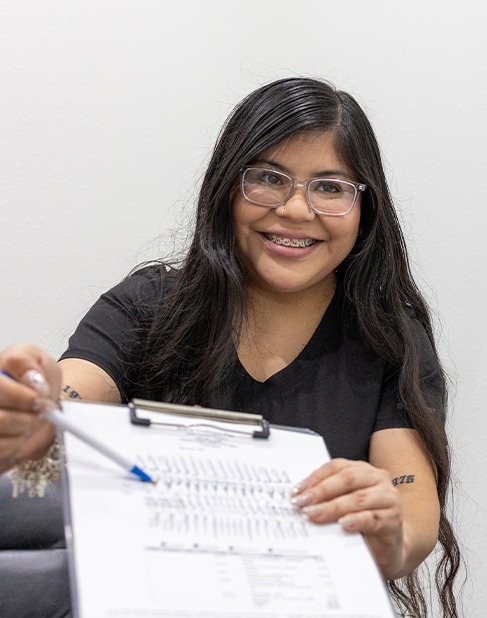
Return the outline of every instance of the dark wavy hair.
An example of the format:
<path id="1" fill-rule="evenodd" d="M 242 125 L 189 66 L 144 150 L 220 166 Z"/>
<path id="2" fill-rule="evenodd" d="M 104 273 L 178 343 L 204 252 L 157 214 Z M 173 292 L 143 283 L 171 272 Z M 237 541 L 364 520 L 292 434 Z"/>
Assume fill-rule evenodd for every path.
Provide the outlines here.
<path id="1" fill-rule="evenodd" d="M 441 511 L 439 538 L 442 553 L 436 568 L 435 579 L 444 618 L 455 618 L 457 614 L 453 583 L 460 566 L 459 548 L 445 511 L 450 479 L 450 460 L 442 410 L 432 415 L 421 384 L 416 340 L 412 328 L 411 312 L 422 322 L 436 354 L 429 310 L 412 277 L 404 239 L 386 181 L 377 140 L 365 114 L 354 98 L 323 81 L 307 78 L 290 78 L 276 81 L 257 89 L 237 105 L 221 130 L 201 186 L 193 238 L 184 261 L 170 276 L 171 283 L 149 335 L 144 365 L 155 395 L 167 401 L 205 405 L 233 362 L 246 302 L 246 277 L 235 254 L 235 236 L 232 218 L 232 193 L 237 185 L 240 169 L 268 149 L 294 134 L 314 130 L 333 131 L 338 155 L 360 181 L 368 186 L 362 197 L 361 231 L 351 254 L 337 269 L 338 283 L 343 286 L 347 305 L 366 343 L 383 359 L 397 369 L 399 402 L 408 412 L 412 427 L 417 430 L 424 450 L 437 472 L 437 485 Z M 427 604 L 417 571 L 400 580 L 388 583 L 402 615 L 427 616 Z"/>

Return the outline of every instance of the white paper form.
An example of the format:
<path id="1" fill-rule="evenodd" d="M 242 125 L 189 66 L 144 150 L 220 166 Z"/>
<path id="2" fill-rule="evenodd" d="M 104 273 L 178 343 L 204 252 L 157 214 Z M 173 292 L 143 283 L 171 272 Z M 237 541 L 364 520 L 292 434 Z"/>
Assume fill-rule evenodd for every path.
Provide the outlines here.
<path id="1" fill-rule="evenodd" d="M 313 525 L 289 503 L 290 488 L 329 459 L 321 436 L 273 428 L 267 441 L 210 429 L 190 431 L 167 427 L 142 427 L 130 425 L 127 407 L 65 401 L 63 408 L 68 418 L 130 458 L 159 482 L 154 486 L 131 478 L 112 462 L 66 432 L 65 441 L 78 617 L 85 618 L 157 617 L 162 618 L 392 618 L 394 614 L 383 582 L 361 535 L 343 533 L 338 525 Z M 182 423 L 181 417 L 164 416 L 164 422 Z M 223 428 L 235 426 L 213 423 Z M 195 419 L 184 419 L 190 425 Z"/>

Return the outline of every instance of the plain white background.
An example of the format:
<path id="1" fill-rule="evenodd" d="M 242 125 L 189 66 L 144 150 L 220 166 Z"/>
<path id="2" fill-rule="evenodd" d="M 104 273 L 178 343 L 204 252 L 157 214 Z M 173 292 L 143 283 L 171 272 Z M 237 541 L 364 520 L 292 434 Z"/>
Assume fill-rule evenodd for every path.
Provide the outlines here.
<path id="1" fill-rule="evenodd" d="M 321 1 L 315 0 L 210 0 L 146 1 L 110 0 L 9 2 L 0 0 L 0 282 L 0 348 L 19 340 L 32 341 L 58 356 L 79 319 L 101 292 L 120 280 L 136 263 L 167 252 L 185 236 L 180 231 L 191 215 L 196 189 L 220 126 L 235 103 L 252 89 L 276 78 L 294 75 L 325 77 L 354 95 L 368 112 L 381 144 L 391 187 L 403 223 L 417 280 L 432 306 L 441 354 L 452 381 L 448 427 L 453 449 L 456 490 L 455 516 L 469 569 L 465 593 L 465 617 L 483 617 L 487 605 L 486 440 L 485 387 L 487 374 L 483 351 L 487 342 L 485 269 L 486 202 L 487 84 L 486 10 L 481 2 L 362 0 Z"/>

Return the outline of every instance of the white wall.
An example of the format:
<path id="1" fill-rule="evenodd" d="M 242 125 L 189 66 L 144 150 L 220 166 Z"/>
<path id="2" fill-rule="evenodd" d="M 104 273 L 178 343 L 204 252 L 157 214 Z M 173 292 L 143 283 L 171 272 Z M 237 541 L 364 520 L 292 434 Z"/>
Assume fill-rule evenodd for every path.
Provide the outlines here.
<path id="1" fill-rule="evenodd" d="M 121 279 L 132 266 L 172 246 L 170 230 L 188 217 L 198 181 L 218 129 L 230 109 L 245 93 L 274 78 L 297 74 L 323 76 L 353 93 L 368 111 L 382 145 L 392 187 L 404 223 L 415 271 L 422 287 L 437 312 L 440 350 L 453 380 L 450 428 L 457 480 L 457 517 L 471 573 L 466 588 L 466 616 L 484 616 L 487 603 L 486 449 L 482 448 L 487 431 L 483 392 L 487 376 L 483 355 L 487 337 L 484 239 L 487 231 L 485 176 L 487 132 L 486 10 L 480 1 L 412 0 L 401 3 L 388 0 L 299 0 L 180 0 L 172 2 L 150 0 L 14 1 L 0 0 L 0 290 L 0 348 L 16 340 L 30 340 L 58 355 L 79 318 L 104 289 Z"/>

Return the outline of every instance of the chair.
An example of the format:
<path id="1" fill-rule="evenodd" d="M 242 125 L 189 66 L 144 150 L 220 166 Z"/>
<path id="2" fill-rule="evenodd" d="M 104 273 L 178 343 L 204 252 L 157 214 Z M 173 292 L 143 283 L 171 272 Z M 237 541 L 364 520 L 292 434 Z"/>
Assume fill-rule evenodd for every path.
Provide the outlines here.
<path id="1" fill-rule="evenodd" d="M 25 493 L 16 498 L 12 498 L 11 482 L 7 474 L 0 477 L 0 618 L 64 618 L 71 616 L 66 544 L 65 544 L 62 502 L 62 489 L 60 481 L 48 484 L 44 498 L 30 497 Z"/>

